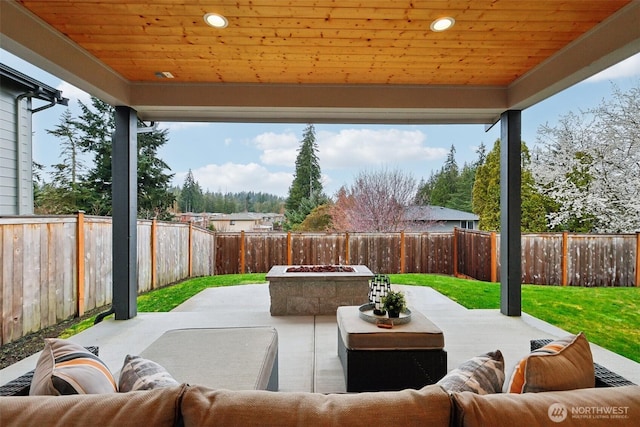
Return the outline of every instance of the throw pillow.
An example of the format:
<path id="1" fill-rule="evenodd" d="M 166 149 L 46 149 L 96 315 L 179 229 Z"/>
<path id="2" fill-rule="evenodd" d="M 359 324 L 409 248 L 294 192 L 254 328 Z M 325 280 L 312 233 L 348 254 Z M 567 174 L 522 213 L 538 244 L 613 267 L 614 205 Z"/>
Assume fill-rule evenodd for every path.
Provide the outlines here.
<path id="1" fill-rule="evenodd" d="M 80 345 L 63 339 L 47 338 L 45 342 L 45 347 L 37 362 L 30 389 L 30 395 L 58 395 L 107 393 L 117 392 L 115 379 L 104 362 Z"/>
<path id="2" fill-rule="evenodd" d="M 119 392 L 126 392 L 138 390 L 147 390 L 164 387 L 174 386 L 179 384 L 161 365 L 153 361 L 138 356 L 126 355 L 124 364 L 120 374 L 119 383 Z"/>
<path id="3" fill-rule="evenodd" d="M 479 394 L 489 394 L 501 392 L 505 378 L 504 369 L 504 358 L 499 349 L 493 352 L 489 352 L 473 358 L 465 362 L 455 369 L 450 372 L 437 383 L 450 393 L 456 392 L 469 391 Z"/>
<path id="4" fill-rule="evenodd" d="M 541 348 L 535 350 L 521 360 L 516 366 L 509 382 L 508 391 L 514 393 L 568 390 L 595 387 L 595 382 L 594 366 L 589 343 L 582 332 L 577 335 L 570 335 L 552 342 Z"/>

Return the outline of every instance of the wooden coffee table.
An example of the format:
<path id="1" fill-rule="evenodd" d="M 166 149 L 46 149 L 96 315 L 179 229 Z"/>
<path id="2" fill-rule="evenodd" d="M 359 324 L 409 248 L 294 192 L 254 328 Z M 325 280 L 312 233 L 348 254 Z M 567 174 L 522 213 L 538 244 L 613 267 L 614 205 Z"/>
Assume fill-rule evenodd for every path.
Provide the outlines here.
<path id="1" fill-rule="evenodd" d="M 408 388 L 419 389 L 426 385 L 435 383 L 446 374 L 447 364 L 447 355 L 444 349 L 444 335 L 436 325 L 419 312 L 412 312 L 410 323 L 395 326 L 391 329 L 383 329 L 360 318 L 358 306 L 344 306 L 337 309 L 338 341 L 338 354 L 344 370 L 347 392 L 402 390 Z"/>

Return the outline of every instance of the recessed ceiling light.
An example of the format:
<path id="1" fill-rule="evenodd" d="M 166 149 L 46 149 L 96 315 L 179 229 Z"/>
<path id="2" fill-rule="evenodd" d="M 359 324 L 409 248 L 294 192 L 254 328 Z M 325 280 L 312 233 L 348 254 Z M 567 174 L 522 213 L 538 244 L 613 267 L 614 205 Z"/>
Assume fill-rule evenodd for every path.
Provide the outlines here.
<path id="1" fill-rule="evenodd" d="M 156 70 L 155 75 L 157 78 L 168 78 L 173 79 L 174 77 L 174 76 L 171 72 L 167 71 L 157 71 Z"/>
<path id="2" fill-rule="evenodd" d="M 447 30 L 451 28 L 455 23 L 455 19 L 451 17 L 443 17 L 437 19 L 432 22 L 430 26 L 431 30 L 435 32 L 439 32 Z"/>
<path id="3" fill-rule="evenodd" d="M 204 15 L 204 19 L 207 24 L 215 28 L 223 28 L 227 27 L 228 23 L 228 20 L 223 16 L 219 14 L 215 13 L 208 13 Z"/>

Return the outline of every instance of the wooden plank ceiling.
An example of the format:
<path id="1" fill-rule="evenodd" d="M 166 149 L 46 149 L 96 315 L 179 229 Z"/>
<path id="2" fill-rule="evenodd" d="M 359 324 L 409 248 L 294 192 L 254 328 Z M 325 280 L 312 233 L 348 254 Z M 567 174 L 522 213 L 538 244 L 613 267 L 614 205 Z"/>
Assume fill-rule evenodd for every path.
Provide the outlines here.
<path id="1" fill-rule="evenodd" d="M 158 82 L 158 72 L 169 72 L 173 77 L 172 82 L 199 83 L 402 85 L 452 85 L 503 86 L 508 85 L 548 59 L 628 3 L 630 0 L 469 0 L 221 0 L 217 1 L 189 0 L 122 1 L 116 0 L 18 0 L 21 4 L 130 82 Z M 227 28 L 215 29 L 206 25 L 202 16 L 209 12 L 221 13 L 230 21 Z M 443 32 L 432 32 L 429 27 L 433 20 L 444 15 L 455 18 L 454 28 Z"/>

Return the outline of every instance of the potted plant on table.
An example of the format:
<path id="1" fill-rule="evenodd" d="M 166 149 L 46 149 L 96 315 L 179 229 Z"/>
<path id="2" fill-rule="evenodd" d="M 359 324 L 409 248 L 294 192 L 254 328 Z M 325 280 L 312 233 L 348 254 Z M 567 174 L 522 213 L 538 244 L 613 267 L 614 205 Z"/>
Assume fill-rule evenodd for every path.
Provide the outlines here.
<path id="1" fill-rule="evenodd" d="M 390 290 L 387 294 L 382 300 L 383 308 L 387 311 L 390 318 L 398 318 L 401 312 L 405 311 L 406 307 L 406 301 L 403 292 Z"/>

